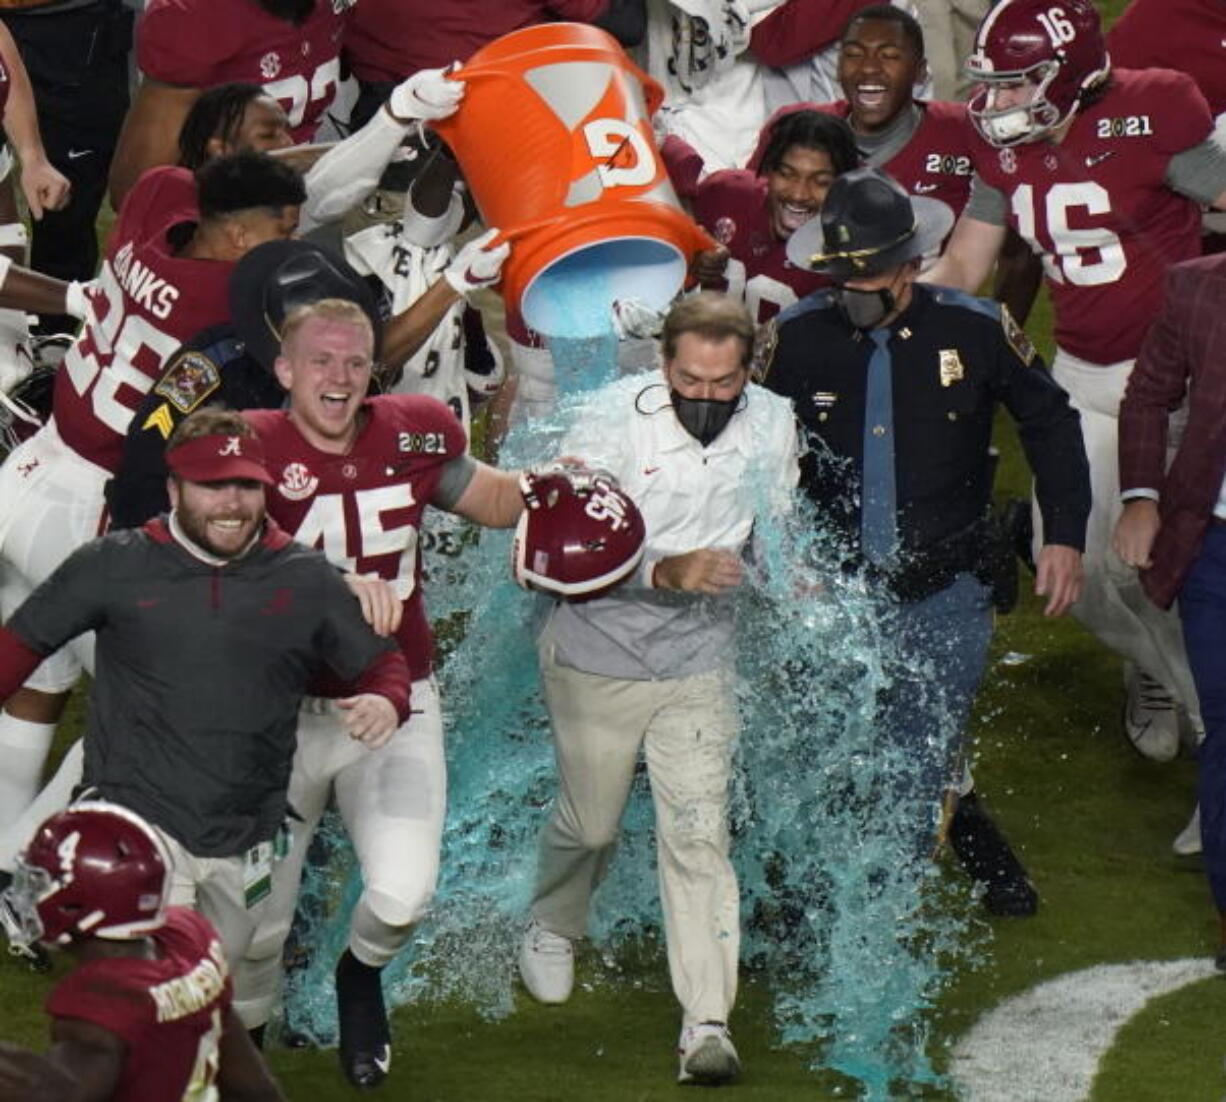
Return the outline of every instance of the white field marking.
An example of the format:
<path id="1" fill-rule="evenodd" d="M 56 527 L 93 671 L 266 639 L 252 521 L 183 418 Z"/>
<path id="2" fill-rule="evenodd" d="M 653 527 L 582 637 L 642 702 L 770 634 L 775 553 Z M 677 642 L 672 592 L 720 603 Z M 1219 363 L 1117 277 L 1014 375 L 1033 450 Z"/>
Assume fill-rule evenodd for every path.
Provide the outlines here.
<path id="1" fill-rule="evenodd" d="M 1088 1098 L 1101 1059 L 1113 1045 L 1118 1030 L 1152 999 L 1216 974 L 1212 958 L 1186 958 L 1172 961 L 1142 961 L 1102 965 L 1057 977 L 1008 1000 L 984 1016 L 955 1046 L 950 1072 L 959 1096 L 969 1102 L 1076 1102 Z"/>

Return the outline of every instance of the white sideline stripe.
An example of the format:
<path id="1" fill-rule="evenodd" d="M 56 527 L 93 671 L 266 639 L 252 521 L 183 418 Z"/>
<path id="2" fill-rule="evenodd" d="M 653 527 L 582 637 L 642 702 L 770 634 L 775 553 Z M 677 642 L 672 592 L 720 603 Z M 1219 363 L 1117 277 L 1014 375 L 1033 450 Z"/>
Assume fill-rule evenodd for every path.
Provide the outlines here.
<path id="1" fill-rule="evenodd" d="M 959 1096 L 969 1102 L 1080 1102 L 1088 1097 L 1102 1056 L 1113 1046 L 1118 1030 L 1152 999 L 1216 974 L 1212 958 L 1186 958 L 1172 961 L 1138 961 L 1097 966 L 1052 979 L 1010 999 L 984 1016 L 955 1046 L 950 1073 Z"/>

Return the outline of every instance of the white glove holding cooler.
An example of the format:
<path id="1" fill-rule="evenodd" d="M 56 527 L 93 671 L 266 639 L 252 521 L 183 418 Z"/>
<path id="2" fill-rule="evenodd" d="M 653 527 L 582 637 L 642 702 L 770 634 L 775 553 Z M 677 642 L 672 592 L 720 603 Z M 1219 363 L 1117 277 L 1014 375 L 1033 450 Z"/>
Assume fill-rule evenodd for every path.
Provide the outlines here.
<path id="1" fill-rule="evenodd" d="M 500 231 L 492 228 L 465 245 L 443 272 L 443 278 L 461 295 L 490 286 L 499 280 L 502 267 L 510 251 L 510 242 L 505 242 L 495 247 L 489 247 Z"/>
<path id="2" fill-rule="evenodd" d="M 464 81 L 450 78 L 446 75 L 459 67 L 457 62 L 446 68 L 420 70 L 399 84 L 392 92 L 387 102 L 388 111 L 399 121 L 446 119 L 457 110 L 464 96 L 465 86 Z"/>
<path id="3" fill-rule="evenodd" d="M 619 340 L 658 338 L 662 332 L 665 315 L 638 299 L 631 298 L 614 301 L 612 308 L 614 329 Z"/>

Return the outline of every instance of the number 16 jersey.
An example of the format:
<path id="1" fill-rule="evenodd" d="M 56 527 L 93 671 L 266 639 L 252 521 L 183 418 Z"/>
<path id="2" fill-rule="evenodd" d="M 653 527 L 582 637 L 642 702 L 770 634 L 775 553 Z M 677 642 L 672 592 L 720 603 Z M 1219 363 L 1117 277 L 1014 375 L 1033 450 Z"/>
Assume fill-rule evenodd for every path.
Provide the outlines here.
<path id="1" fill-rule="evenodd" d="M 1114 70 L 1110 87 L 1098 102 L 1078 113 L 1061 143 L 1042 141 L 997 150 L 976 134 L 972 148 L 976 171 L 983 181 L 1004 195 L 1008 222 L 1042 259 L 1055 314 L 1055 342 L 1066 352 L 1093 363 L 1108 364 L 1133 359 L 1160 303 L 1163 273 L 1170 264 L 1197 256 L 1200 251 L 1200 209 L 1197 203 L 1172 189 L 1166 177 L 1172 156 L 1202 143 L 1212 131 L 1212 119 L 1203 96 L 1188 76 L 1169 70 Z M 974 198 L 969 213 L 976 216 Z"/>

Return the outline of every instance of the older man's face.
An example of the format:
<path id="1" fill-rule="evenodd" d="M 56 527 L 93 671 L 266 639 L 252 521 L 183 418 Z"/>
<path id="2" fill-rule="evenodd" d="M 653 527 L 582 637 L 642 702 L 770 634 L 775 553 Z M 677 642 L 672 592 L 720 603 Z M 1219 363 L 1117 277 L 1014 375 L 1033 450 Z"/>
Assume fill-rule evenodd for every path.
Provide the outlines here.
<path id="1" fill-rule="evenodd" d="M 675 355 L 664 364 L 664 373 L 669 386 L 685 398 L 703 400 L 729 401 L 739 396 L 749 378 L 749 368 L 743 363 L 744 345 L 740 338 L 731 336 L 718 340 L 713 340 L 696 333 L 682 333 L 677 341 Z"/>

